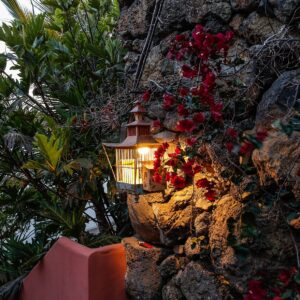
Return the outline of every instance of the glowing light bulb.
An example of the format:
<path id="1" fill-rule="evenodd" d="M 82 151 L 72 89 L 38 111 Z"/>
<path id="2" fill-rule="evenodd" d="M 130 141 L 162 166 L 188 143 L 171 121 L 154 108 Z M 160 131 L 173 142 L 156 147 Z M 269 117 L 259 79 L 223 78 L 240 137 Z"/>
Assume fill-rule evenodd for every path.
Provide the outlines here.
<path id="1" fill-rule="evenodd" d="M 143 148 L 138 148 L 138 153 L 141 155 L 145 155 L 149 153 L 150 152 L 150 148 L 148 147 L 141 147 Z"/>

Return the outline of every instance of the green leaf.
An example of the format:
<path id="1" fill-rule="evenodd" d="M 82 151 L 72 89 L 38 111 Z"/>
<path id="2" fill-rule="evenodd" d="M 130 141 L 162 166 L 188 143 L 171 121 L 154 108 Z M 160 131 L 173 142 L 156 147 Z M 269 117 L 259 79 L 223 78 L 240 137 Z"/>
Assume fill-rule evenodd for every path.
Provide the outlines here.
<path id="1" fill-rule="evenodd" d="M 294 292 L 290 289 L 288 289 L 288 290 L 283 293 L 285 294 L 282 294 L 281 298 L 284 299 L 292 299 L 293 293 Z"/>
<path id="2" fill-rule="evenodd" d="M 23 22 L 24 23 L 26 23 L 28 18 L 28 12 L 23 8 L 22 8 L 17 0 L 2 0 L 2 3 L 5 5 L 9 12 L 14 18 L 19 20 Z"/>
<path id="3" fill-rule="evenodd" d="M 22 168 L 29 169 L 34 169 L 38 170 L 45 169 L 45 166 L 42 164 L 36 161 L 32 160 L 29 161 L 24 164 L 23 164 Z"/>
<path id="4" fill-rule="evenodd" d="M 49 46 L 54 50 L 58 52 L 66 54 L 70 54 L 70 51 L 69 50 L 65 45 L 58 41 L 54 40 L 50 40 L 48 43 Z"/>
<path id="5" fill-rule="evenodd" d="M 239 259 L 244 260 L 249 256 L 250 252 L 250 250 L 246 247 L 243 245 L 237 245 L 233 247 L 236 253 L 239 258 Z"/>
<path id="6" fill-rule="evenodd" d="M 292 135 L 293 131 L 293 125 L 291 124 L 286 124 L 288 125 L 283 124 L 280 120 L 276 120 L 272 125 L 273 127 L 278 129 L 284 133 L 289 137 Z"/>
<path id="7" fill-rule="evenodd" d="M 294 116 L 290 121 L 291 125 L 293 126 L 293 130 L 298 131 L 300 131 L 300 117 L 298 116 Z"/>
<path id="8" fill-rule="evenodd" d="M 4 54 L 0 54 L 0 73 L 4 71 L 6 67 L 7 61 L 7 59 L 5 55 Z"/>
<path id="9" fill-rule="evenodd" d="M 32 45 L 32 48 L 35 48 L 42 44 L 44 40 L 44 37 L 42 36 L 38 37 L 36 37 Z"/>
<path id="10" fill-rule="evenodd" d="M 77 161 L 75 162 L 78 162 L 82 168 L 88 169 L 92 168 L 93 164 L 92 163 L 89 159 L 85 158 L 80 158 L 75 160 Z"/>
<path id="11" fill-rule="evenodd" d="M 59 161 L 60 161 L 63 149 L 62 146 L 62 142 L 60 138 L 55 138 L 52 134 L 50 138 L 50 140 L 46 135 L 40 134 L 36 134 L 35 137 L 35 144 L 37 145 L 45 159 L 48 165 L 51 172 L 55 172 Z"/>
<path id="12" fill-rule="evenodd" d="M 300 284 L 300 273 L 296 274 L 294 277 L 294 281 L 298 284 Z"/>

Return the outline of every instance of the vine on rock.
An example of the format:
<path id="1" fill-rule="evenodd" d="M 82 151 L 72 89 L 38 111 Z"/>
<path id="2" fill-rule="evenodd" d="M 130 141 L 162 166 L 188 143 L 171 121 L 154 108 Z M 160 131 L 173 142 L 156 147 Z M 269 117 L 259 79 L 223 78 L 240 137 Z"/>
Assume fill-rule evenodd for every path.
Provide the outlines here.
<path id="1" fill-rule="evenodd" d="M 212 34 L 206 31 L 202 25 L 197 25 L 190 36 L 186 34 L 180 34 L 176 36 L 169 49 L 167 58 L 178 61 L 181 65 L 181 79 L 177 89 L 170 89 L 162 95 L 162 108 L 166 111 L 177 111 L 178 117 L 176 131 L 188 136 L 184 146 L 178 144 L 174 153 L 165 154 L 168 148 L 168 144 L 161 145 L 155 154 L 154 170 L 155 170 L 154 180 L 159 183 L 164 180 L 170 183 L 176 189 L 181 189 L 190 184 L 194 176 L 202 170 L 199 164 L 198 150 L 201 142 L 208 141 L 216 131 L 223 132 L 225 137 L 224 141 L 227 152 L 249 156 L 255 148 L 260 146 L 260 144 L 267 135 L 265 132 L 258 132 L 256 136 L 240 137 L 241 145 L 238 144 L 238 131 L 227 124 L 223 114 L 224 105 L 216 90 L 216 81 L 221 71 L 221 65 L 226 62 L 227 53 L 234 36 L 233 32 Z M 215 183 L 205 178 L 196 181 L 196 186 L 205 190 L 205 197 L 210 201 L 214 201 L 216 197 Z M 151 91 L 146 91 L 141 98 L 146 102 L 151 99 Z M 162 121 L 157 119 L 153 123 L 153 128 L 162 128 Z"/>
<path id="2" fill-rule="evenodd" d="M 300 290 L 300 275 L 296 267 L 292 267 L 289 269 L 284 269 L 276 274 L 269 274 L 266 272 L 261 272 L 255 279 L 251 279 L 248 283 L 248 290 L 246 294 L 243 299 L 246 300 L 263 300 L 268 299 L 273 300 L 294 299 L 298 299 Z"/>

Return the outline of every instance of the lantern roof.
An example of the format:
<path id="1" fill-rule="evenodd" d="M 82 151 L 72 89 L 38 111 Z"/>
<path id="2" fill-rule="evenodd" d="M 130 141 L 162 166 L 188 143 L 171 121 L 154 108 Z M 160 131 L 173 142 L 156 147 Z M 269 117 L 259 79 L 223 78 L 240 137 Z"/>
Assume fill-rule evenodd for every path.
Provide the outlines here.
<path id="1" fill-rule="evenodd" d="M 137 120 L 135 121 L 134 121 L 125 125 L 125 127 L 138 126 L 151 126 L 151 124 L 150 123 L 143 120 Z"/>
<path id="2" fill-rule="evenodd" d="M 134 108 L 129 112 L 132 113 L 138 113 L 136 112 L 141 113 L 146 113 L 146 110 L 138 100 L 136 103 L 135 101 L 135 105 Z"/>
<path id="3" fill-rule="evenodd" d="M 143 114 L 147 113 L 145 109 L 139 101 L 136 101 L 134 108 L 130 111 L 134 116 L 135 120 L 132 122 L 125 125 L 127 128 L 127 136 L 123 142 L 119 143 L 103 143 L 105 146 L 115 148 L 127 148 L 150 147 L 155 147 L 159 144 L 153 137 L 150 132 L 151 123 L 144 120 Z"/>
<path id="4" fill-rule="evenodd" d="M 108 147 L 122 149 L 129 148 L 148 147 L 154 147 L 158 146 L 158 142 L 151 136 L 128 136 L 123 142 L 119 143 L 103 143 L 104 145 Z"/>

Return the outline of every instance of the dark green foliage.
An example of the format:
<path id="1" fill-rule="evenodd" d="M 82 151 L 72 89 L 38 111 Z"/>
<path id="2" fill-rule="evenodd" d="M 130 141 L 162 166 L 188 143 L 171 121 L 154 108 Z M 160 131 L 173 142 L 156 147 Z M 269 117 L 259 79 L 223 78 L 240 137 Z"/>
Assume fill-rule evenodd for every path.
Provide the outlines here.
<path id="1" fill-rule="evenodd" d="M 85 245 L 92 247 L 118 242 L 119 236 L 129 234 L 128 215 L 126 205 L 126 195 L 120 195 L 116 192 L 112 174 L 102 149 L 102 140 L 119 134 L 112 130 L 112 124 L 103 123 L 107 113 L 116 114 L 116 120 L 123 115 L 111 109 L 111 99 L 117 99 L 117 90 L 124 84 L 123 71 L 123 61 L 124 51 L 119 40 L 115 37 L 114 30 L 119 14 L 118 1 L 94 0 L 72 1 L 46 0 L 34 1 L 42 13 L 34 15 L 23 10 L 16 1 L 2 0 L 15 18 L 10 24 L 3 24 L 0 28 L 0 41 L 4 41 L 11 52 L 0 54 L 0 253 L 0 285 L 18 278 L 0 289 L 0 296 L 7 297 L 11 291 L 16 291 L 20 281 L 31 269 L 61 234 L 70 237 Z M 91 220 L 97 222 L 101 235 L 91 235 L 86 229 L 86 225 Z M 10 76 L 5 69 L 8 60 L 14 61 L 12 69 L 18 71 L 18 78 Z M 96 219 L 89 215 L 88 206 L 96 211 Z"/>
<path id="2" fill-rule="evenodd" d="M 228 245 L 234 249 L 237 256 L 241 261 L 245 260 L 248 256 L 250 254 L 252 245 L 254 245 L 256 241 L 260 237 L 260 233 L 258 228 L 256 219 L 259 214 L 259 211 L 257 207 L 253 205 L 249 205 L 241 215 L 239 220 L 235 220 L 234 218 L 229 218 L 227 222 L 227 226 L 229 233 L 227 237 L 227 241 Z"/>

